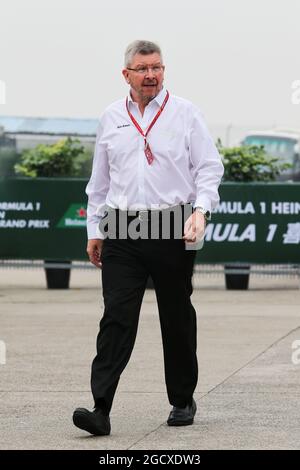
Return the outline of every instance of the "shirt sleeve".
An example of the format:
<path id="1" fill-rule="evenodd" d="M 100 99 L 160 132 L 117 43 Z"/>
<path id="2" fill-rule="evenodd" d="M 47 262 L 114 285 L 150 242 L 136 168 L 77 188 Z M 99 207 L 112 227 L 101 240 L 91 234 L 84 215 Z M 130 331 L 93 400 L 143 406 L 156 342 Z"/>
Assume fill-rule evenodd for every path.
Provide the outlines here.
<path id="1" fill-rule="evenodd" d="M 193 115 L 190 133 L 189 144 L 190 158 L 194 180 L 196 185 L 196 199 L 193 207 L 201 206 L 207 210 L 212 211 L 218 204 L 220 200 L 218 190 L 224 171 L 224 167 L 219 153 L 211 137 L 200 110 L 196 110 Z"/>
<path id="2" fill-rule="evenodd" d="M 99 223 L 105 212 L 106 198 L 109 189 L 110 181 L 108 157 L 105 144 L 102 139 L 103 133 L 103 126 L 100 118 L 97 130 L 93 161 L 92 171 L 90 179 L 86 187 L 86 193 L 88 197 L 87 212 L 87 231 L 88 239 L 105 239 L 104 235 L 99 228 Z"/>

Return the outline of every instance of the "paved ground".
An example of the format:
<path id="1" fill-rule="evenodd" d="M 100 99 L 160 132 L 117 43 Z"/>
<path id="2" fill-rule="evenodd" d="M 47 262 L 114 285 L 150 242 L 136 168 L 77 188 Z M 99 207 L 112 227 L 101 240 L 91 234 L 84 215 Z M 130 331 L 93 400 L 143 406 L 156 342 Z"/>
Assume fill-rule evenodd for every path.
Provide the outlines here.
<path id="1" fill-rule="evenodd" d="M 300 338 L 300 295 L 299 282 L 295 279 L 266 279 L 252 276 L 249 291 L 225 291 L 223 277 L 200 278 L 200 288 L 194 291 L 193 300 L 198 316 L 198 343 L 199 381 L 195 396 L 198 408 L 194 426 L 171 428 L 165 424 L 170 409 L 165 389 L 161 340 L 155 296 L 152 291 L 146 291 L 135 348 L 130 361 L 120 381 L 111 415 L 112 435 L 104 437 L 91 437 L 73 426 L 71 418 L 73 409 L 78 406 L 93 407 L 89 384 L 90 365 L 95 353 L 95 342 L 100 316 L 103 310 L 98 271 L 72 271 L 71 289 L 66 291 L 49 291 L 45 287 L 43 270 L 1 269 L 0 274 L 0 340 L 5 342 L 7 350 L 6 365 L 0 365 L 0 449 L 296 449 L 300 447 L 300 366 L 292 362 L 292 343 Z"/>

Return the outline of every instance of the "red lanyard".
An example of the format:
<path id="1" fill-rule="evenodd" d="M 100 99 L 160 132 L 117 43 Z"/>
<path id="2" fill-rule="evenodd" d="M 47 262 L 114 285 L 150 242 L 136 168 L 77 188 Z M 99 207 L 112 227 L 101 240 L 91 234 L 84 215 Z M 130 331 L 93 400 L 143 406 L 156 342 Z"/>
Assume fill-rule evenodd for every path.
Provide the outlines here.
<path id="1" fill-rule="evenodd" d="M 149 165 L 153 162 L 154 158 L 148 142 L 147 141 L 147 136 L 162 112 L 169 98 L 169 93 L 167 89 L 165 98 L 161 106 L 156 115 L 153 119 L 146 131 L 146 133 L 144 133 L 142 129 L 132 114 L 129 109 L 128 102 L 128 96 L 126 99 L 126 105 L 127 111 L 133 123 L 137 129 L 144 138 L 145 146 L 144 151 Z"/>

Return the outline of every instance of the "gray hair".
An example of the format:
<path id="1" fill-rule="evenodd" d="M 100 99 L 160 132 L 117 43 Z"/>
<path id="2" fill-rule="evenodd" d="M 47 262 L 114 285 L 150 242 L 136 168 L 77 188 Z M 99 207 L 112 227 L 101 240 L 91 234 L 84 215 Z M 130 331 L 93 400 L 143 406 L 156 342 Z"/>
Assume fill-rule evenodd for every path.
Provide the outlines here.
<path id="1" fill-rule="evenodd" d="M 139 54 L 146 55 L 154 53 L 158 53 L 161 57 L 162 60 L 161 48 L 160 50 L 160 48 L 156 43 L 144 40 L 135 40 L 134 42 L 130 43 L 126 49 L 125 54 L 125 67 L 131 66 L 130 65 L 133 59 L 134 55 Z"/>

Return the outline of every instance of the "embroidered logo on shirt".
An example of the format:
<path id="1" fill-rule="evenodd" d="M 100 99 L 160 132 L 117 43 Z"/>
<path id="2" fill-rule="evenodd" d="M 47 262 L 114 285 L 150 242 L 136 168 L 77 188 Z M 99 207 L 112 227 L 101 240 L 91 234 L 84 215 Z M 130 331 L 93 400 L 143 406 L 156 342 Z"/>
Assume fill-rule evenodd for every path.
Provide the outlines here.
<path id="1" fill-rule="evenodd" d="M 125 124 L 117 126 L 117 128 L 131 127 L 130 126 L 132 125 L 128 124 Z"/>

